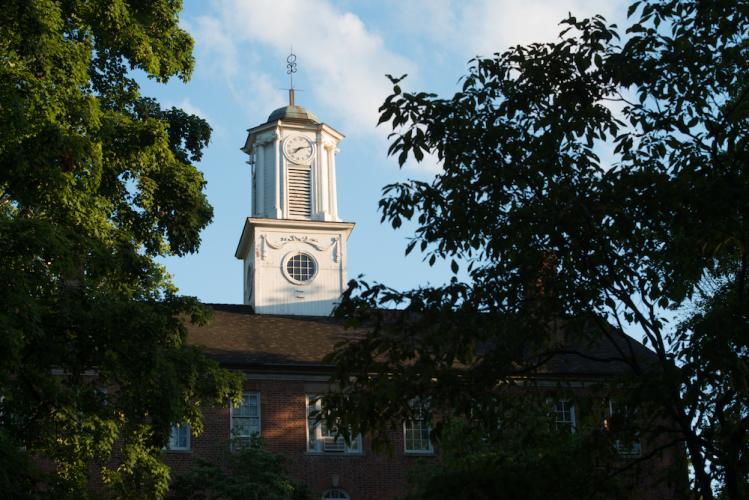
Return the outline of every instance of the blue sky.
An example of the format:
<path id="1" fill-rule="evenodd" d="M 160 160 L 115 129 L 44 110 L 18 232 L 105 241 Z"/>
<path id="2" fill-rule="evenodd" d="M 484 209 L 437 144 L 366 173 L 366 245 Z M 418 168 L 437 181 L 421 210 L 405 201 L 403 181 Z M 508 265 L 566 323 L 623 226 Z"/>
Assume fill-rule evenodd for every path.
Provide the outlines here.
<path id="1" fill-rule="evenodd" d="M 372 0 L 186 0 L 181 24 L 194 36 L 196 65 L 192 80 L 186 84 L 175 80 L 165 86 L 143 81 L 143 93 L 158 98 L 163 105 L 180 107 L 205 118 L 213 128 L 213 137 L 199 166 L 207 178 L 207 195 L 214 208 L 214 221 L 202 234 L 200 252 L 184 257 L 163 260 L 181 293 L 214 303 L 240 303 L 242 299 L 242 268 L 234 253 L 244 220 L 250 213 L 250 169 L 241 150 L 248 128 L 264 122 L 271 111 L 287 103 L 286 57 L 293 46 L 299 68 L 295 76 L 296 102 L 312 111 L 324 122 L 345 133 L 337 159 L 339 213 L 342 219 L 357 223 L 349 241 L 348 274 L 402 288 L 441 283 L 451 276 L 446 262 L 429 268 L 416 253 L 406 258 L 403 253 L 411 230 L 407 226 L 397 231 L 381 223 L 377 205 L 383 185 L 409 178 L 429 179 L 440 167 L 431 159 L 399 169 L 395 160 L 386 156 L 388 128 L 377 126 L 377 109 L 391 89 L 384 74 L 409 74 L 404 86 L 408 90 L 430 91 L 447 96 L 458 90 L 458 80 L 465 72 L 469 58 L 501 51 L 514 44 L 553 40 L 559 31 L 558 22 L 570 12 L 579 17 L 601 13 L 611 22 L 622 22 L 627 3 L 580 0 L 426 0 L 422 1 Z"/>

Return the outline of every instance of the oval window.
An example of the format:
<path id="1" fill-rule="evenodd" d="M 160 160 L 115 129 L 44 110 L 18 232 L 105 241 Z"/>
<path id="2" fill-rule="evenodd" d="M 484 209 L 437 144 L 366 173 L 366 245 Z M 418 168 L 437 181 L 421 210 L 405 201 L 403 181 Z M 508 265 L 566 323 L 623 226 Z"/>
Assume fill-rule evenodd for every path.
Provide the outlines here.
<path id="1" fill-rule="evenodd" d="M 285 271 L 290 280 L 298 284 L 306 283 L 312 280 L 316 274 L 317 268 L 316 263 L 313 257 L 303 252 L 298 252 L 288 257 L 285 264 Z"/>

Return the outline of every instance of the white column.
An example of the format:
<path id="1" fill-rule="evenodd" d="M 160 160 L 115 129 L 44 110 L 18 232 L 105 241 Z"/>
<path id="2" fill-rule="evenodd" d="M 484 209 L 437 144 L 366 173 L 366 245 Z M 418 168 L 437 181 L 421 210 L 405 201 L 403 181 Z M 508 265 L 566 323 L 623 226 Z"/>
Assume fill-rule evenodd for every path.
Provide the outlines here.
<path id="1" fill-rule="evenodd" d="M 282 137 L 278 132 L 273 135 L 274 142 L 275 176 L 275 185 L 274 208 L 275 218 L 280 219 L 284 217 L 285 211 L 285 196 L 283 196 L 283 186 L 285 186 L 284 163 L 282 158 L 281 143 Z"/>
<path id="2" fill-rule="evenodd" d="M 251 200 L 250 213 L 253 218 L 256 214 L 256 188 L 257 184 L 256 171 L 256 165 L 249 160 L 246 162 L 250 165 L 251 175 Z M 254 151 L 252 154 L 254 155 Z"/>
<path id="3" fill-rule="evenodd" d="M 328 175 L 328 159 L 321 133 L 318 133 L 317 138 L 317 167 L 319 184 L 318 191 L 320 193 L 319 210 L 322 220 L 329 221 L 331 220 L 329 197 L 330 197 Z"/>
<path id="4" fill-rule="evenodd" d="M 329 178 L 330 206 L 330 213 L 333 221 L 339 221 L 337 206 L 337 191 L 336 180 L 335 157 L 335 152 L 337 151 L 335 143 L 330 142 L 326 147 L 328 172 Z"/>
<path id="5" fill-rule="evenodd" d="M 256 171 L 255 188 L 255 215 L 259 217 L 264 217 L 265 215 L 264 193 L 265 189 L 265 176 L 264 174 L 266 169 L 265 154 L 265 142 L 258 141 L 255 145 L 256 157 L 256 162 L 255 167 Z"/>
<path id="6" fill-rule="evenodd" d="M 310 220 L 322 220 L 321 214 L 320 195 L 319 172 L 319 162 L 315 160 L 310 164 L 311 182 L 311 207 Z"/>

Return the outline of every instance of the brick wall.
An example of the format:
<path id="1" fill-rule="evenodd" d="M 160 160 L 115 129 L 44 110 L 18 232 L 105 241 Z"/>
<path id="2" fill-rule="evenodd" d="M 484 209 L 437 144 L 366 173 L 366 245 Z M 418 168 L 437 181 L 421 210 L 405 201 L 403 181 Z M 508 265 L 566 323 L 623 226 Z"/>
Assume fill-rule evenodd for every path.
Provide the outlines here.
<path id="1" fill-rule="evenodd" d="M 371 451 L 369 439 L 363 438 L 363 454 L 322 453 L 307 453 L 306 416 L 306 394 L 316 392 L 315 385 L 299 380 L 250 380 L 245 385 L 245 390 L 260 392 L 261 434 L 269 451 L 287 456 L 288 461 L 287 468 L 292 478 L 308 485 L 317 499 L 325 491 L 336 486 L 346 491 L 352 500 L 385 499 L 403 495 L 407 488 L 406 475 L 409 468 L 418 460 L 419 456 L 404 454 L 402 432 L 395 431 L 392 436 L 393 446 L 392 456 L 387 453 L 377 454 Z M 229 447 L 230 425 L 230 412 L 228 408 L 208 408 L 204 410 L 204 433 L 197 438 L 192 438 L 191 451 L 168 451 L 166 461 L 172 467 L 173 477 L 190 467 L 194 456 L 218 460 Z M 317 383 L 317 393 L 324 385 Z"/>
<path id="2" fill-rule="evenodd" d="M 371 452 L 370 441 L 364 436 L 362 454 L 312 453 L 307 451 L 306 416 L 306 395 L 325 393 L 326 385 L 322 378 L 300 379 L 275 379 L 249 380 L 245 382 L 245 391 L 256 391 L 260 394 L 261 434 L 269 451 L 287 456 L 287 470 L 292 478 L 309 486 L 315 498 L 320 498 L 323 492 L 334 487 L 344 489 L 352 500 L 388 499 L 404 495 L 407 490 L 407 472 L 421 456 L 430 461 L 435 457 L 404 454 L 402 427 L 392 433 L 392 454 Z M 684 454 L 670 448 L 654 455 L 649 461 L 631 468 L 624 467 L 637 487 L 633 489 L 632 498 L 652 500 L 678 497 L 686 486 Z M 226 408 L 205 408 L 204 434 L 192 440 L 190 451 L 167 451 L 167 462 L 172 468 L 174 477 L 189 467 L 196 456 L 220 460 L 229 448 L 230 424 L 230 409 Z M 661 444 L 643 441 L 643 454 Z M 579 395 L 592 396 L 589 390 L 577 389 Z M 628 462 L 624 459 L 620 466 L 626 466 Z M 521 394 L 527 389 L 516 388 Z"/>

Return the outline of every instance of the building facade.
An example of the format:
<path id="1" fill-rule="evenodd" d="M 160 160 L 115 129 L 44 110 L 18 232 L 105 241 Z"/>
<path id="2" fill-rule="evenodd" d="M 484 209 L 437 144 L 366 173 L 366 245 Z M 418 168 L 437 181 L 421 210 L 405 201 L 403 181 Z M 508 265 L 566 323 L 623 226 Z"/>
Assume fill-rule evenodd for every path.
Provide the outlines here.
<path id="1" fill-rule="evenodd" d="M 425 422 L 410 422 L 392 435 L 394 454 L 372 454 L 367 437 L 358 436 L 349 444 L 309 416 L 320 404 L 319 395 L 327 392 L 330 367 L 321 361 L 336 343 L 353 334 L 328 317 L 346 286 L 347 240 L 355 224 L 342 221 L 338 214 L 336 186 L 336 152 L 343 135 L 294 102 L 294 92 L 290 91 L 289 105 L 273 111 L 266 122 L 250 129 L 243 150 L 248 156 L 252 172 L 250 216 L 245 221 L 234 257 L 243 261 L 244 305 L 213 305 L 215 319 L 207 326 L 190 328 L 188 343 L 200 346 L 223 366 L 243 371 L 245 380 L 242 406 L 234 408 L 208 408 L 205 412 L 205 431 L 195 439 L 186 426 L 174 428 L 166 456 L 175 476 L 189 467 L 196 456 L 219 459 L 229 449 L 257 434 L 262 437 L 269 451 L 286 455 L 290 476 L 308 485 L 316 497 L 330 499 L 392 498 L 406 491 L 406 471 L 419 458 L 435 456 Z"/>
<path id="2" fill-rule="evenodd" d="M 437 460 L 426 422 L 419 420 L 397 424 L 391 436 L 392 453 L 374 454 L 367 436 L 359 436 L 347 443 L 309 415 L 320 406 L 319 396 L 328 392 L 328 378 L 333 368 L 323 361 L 337 343 L 357 336 L 329 316 L 346 285 L 347 240 L 355 225 L 340 219 L 337 207 L 336 178 L 336 152 L 343 135 L 300 106 L 296 106 L 292 89 L 289 105 L 275 110 L 264 124 L 249 129 L 244 149 L 252 169 L 252 212 L 244 224 L 235 257 L 243 262 L 244 295 L 241 305 L 213 304 L 214 318 L 207 326 L 189 326 L 188 343 L 200 347 L 223 366 L 244 373 L 243 404 L 234 408 L 206 408 L 204 434 L 194 438 L 187 427 L 174 427 L 166 459 L 176 476 L 191 466 L 196 456 L 219 459 L 230 449 L 258 433 L 269 451 L 287 456 L 290 476 L 308 485 L 317 499 L 385 499 L 403 495 L 407 490 L 407 471 L 420 459 Z M 615 375 L 622 368 L 610 363 L 600 366 L 585 358 L 567 358 L 555 360 L 550 378 L 561 376 L 584 387 Z M 574 432 L 578 414 L 573 401 L 560 401 L 552 405 L 555 425 Z M 605 359 L 610 345 L 592 346 L 595 356 Z M 623 455 L 640 456 L 642 444 L 620 450 Z M 640 354 L 646 358 L 650 352 L 636 342 Z M 662 498 L 661 492 L 637 497 Z"/>

